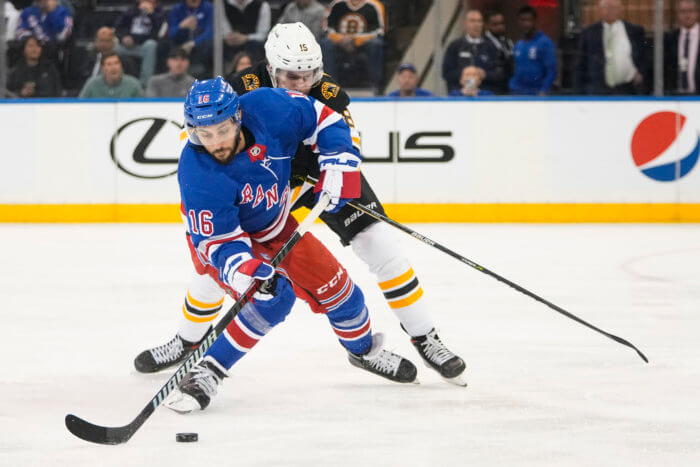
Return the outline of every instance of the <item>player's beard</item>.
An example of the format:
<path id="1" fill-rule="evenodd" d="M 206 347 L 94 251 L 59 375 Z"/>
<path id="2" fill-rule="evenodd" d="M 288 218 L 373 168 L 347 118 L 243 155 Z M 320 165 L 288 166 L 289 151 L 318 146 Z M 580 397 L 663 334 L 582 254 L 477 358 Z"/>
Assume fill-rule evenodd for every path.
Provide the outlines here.
<path id="1" fill-rule="evenodd" d="M 223 165 L 227 165 L 233 160 L 235 156 L 239 151 L 237 150 L 240 146 L 241 130 L 239 126 L 233 141 L 233 145 L 229 147 L 223 147 L 219 149 L 212 153 L 216 161 Z"/>

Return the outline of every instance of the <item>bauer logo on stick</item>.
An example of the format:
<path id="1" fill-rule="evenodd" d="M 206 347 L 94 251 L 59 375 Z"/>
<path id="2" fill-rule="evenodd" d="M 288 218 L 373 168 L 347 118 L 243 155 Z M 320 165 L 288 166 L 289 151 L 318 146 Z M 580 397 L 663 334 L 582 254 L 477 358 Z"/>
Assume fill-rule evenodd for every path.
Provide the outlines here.
<path id="1" fill-rule="evenodd" d="M 642 173 L 655 181 L 664 182 L 674 181 L 684 177 L 693 169 L 697 162 L 700 151 L 700 139 L 696 125 L 684 115 L 676 112 L 668 111 L 664 111 L 651 114 L 642 120 L 637 126 L 633 134 L 631 142 L 631 153 L 635 164 Z"/>

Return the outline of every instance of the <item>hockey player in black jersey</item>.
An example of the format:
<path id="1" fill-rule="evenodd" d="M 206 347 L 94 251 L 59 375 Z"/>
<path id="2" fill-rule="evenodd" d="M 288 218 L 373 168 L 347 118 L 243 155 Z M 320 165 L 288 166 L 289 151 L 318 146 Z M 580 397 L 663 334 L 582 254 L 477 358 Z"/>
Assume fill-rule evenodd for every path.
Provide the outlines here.
<path id="1" fill-rule="evenodd" d="M 427 365 L 452 384 L 465 385 L 462 375 L 466 367 L 463 360 L 448 349 L 438 336 L 419 282 L 408 260 L 399 249 L 393 232 L 388 225 L 347 205 L 335 213 L 324 212 L 320 217 L 338 236 L 344 245 L 350 245 L 357 256 L 363 260 L 375 276 L 389 306 L 401 322 L 401 326 Z M 261 87 L 282 87 L 309 95 L 344 116 L 351 129 L 353 143 L 360 150 L 360 138 L 348 109 L 350 98 L 332 77 L 323 73 L 321 48 L 308 28 L 301 23 L 277 24 L 269 34 L 265 47 L 266 60 L 226 77 L 234 90 L 241 95 Z M 136 359 L 135 364 L 139 372 L 155 372 L 183 361 L 190 347 L 196 346 L 221 309 L 224 293 L 215 282 L 205 275 L 194 277 L 188 288 L 178 333 L 169 343 L 142 352 Z M 310 147 L 300 145 L 293 160 L 290 184 L 293 189 L 293 210 L 303 206 L 310 208 L 314 203 L 313 186 L 300 180 L 307 176 L 319 178 L 317 158 Z M 384 209 L 363 174 L 361 180 L 361 197 L 354 201 L 384 214 Z"/>

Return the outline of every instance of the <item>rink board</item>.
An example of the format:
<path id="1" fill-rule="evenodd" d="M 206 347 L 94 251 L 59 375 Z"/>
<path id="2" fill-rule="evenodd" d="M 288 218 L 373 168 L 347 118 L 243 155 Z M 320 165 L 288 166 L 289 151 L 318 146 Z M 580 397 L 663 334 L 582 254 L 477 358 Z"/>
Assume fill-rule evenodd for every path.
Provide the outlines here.
<path id="1" fill-rule="evenodd" d="M 635 221 L 700 221 L 700 168 L 696 168 L 700 121 L 700 100 L 488 100 L 480 101 L 432 99 L 409 102 L 390 100 L 359 101 L 352 104 L 353 119 L 361 132 L 365 162 L 363 170 L 391 216 L 402 222 L 522 221 L 526 222 Z M 7 136 L 0 179 L 0 221 L 55 222 L 178 222 L 177 159 L 182 142 L 182 106 L 180 102 L 139 100 L 131 102 L 103 101 L 92 103 L 81 101 L 0 104 L 0 121 Z M 648 176 L 643 170 L 669 164 L 676 168 L 672 179 L 662 180 Z M 654 114 L 673 112 L 679 125 L 669 130 L 668 124 L 655 126 Z M 632 140 L 636 130 L 644 146 L 633 155 Z M 640 128 L 640 123 L 651 117 L 652 122 Z"/>

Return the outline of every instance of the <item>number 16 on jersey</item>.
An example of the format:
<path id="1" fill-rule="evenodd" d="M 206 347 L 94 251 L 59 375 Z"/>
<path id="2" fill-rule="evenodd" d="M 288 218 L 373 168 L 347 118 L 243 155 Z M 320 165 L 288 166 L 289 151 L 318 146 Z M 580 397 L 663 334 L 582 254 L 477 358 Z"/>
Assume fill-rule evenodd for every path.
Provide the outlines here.
<path id="1" fill-rule="evenodd" d="M 211 221 L 213 214 L 207 210 L 203 210 L 198 213 L 194 210 L 188 210 L 188 216 L 191 233 L 196 235 L 211 236 L 213 233 L 214 227 Z"/>

